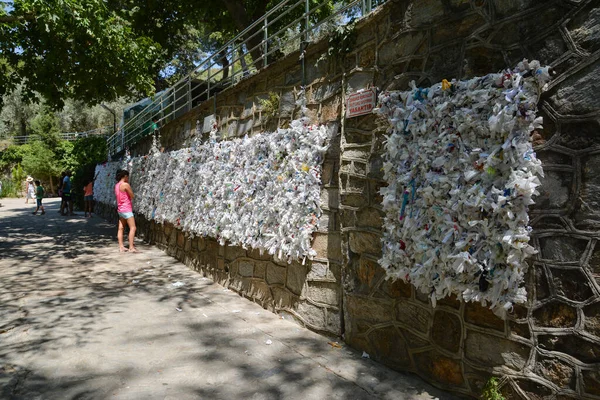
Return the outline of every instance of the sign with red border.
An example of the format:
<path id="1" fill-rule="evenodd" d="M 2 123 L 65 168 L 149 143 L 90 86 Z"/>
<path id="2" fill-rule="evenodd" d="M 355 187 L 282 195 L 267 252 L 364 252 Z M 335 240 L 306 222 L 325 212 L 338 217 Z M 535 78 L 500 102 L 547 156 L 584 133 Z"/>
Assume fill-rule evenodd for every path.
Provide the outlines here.
<path id="1" fill-rule="evenodd" d="M 370 114 L 375 107 L 376 101 L 376 88 L 371 88 L 369 89 L 363 89 L 351 94 L 347 97 L 346 106 L 346 118 L 351 118 L 364 115 Z"/>

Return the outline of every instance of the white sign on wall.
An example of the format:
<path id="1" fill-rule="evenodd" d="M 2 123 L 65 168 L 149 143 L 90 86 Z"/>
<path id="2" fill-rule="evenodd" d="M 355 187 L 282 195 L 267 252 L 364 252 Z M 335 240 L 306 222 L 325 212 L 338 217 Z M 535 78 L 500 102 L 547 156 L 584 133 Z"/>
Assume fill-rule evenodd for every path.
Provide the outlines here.
<path id="1" fill-rule="evenodd" d="M 369 89 L 363 89 L 351 94 L 347 97 L 346 108 L 346 118 L 351 118 L 372 113 L 372 111 L 375 107 L 376 101 L 376 88 L 371 88 Z"/>

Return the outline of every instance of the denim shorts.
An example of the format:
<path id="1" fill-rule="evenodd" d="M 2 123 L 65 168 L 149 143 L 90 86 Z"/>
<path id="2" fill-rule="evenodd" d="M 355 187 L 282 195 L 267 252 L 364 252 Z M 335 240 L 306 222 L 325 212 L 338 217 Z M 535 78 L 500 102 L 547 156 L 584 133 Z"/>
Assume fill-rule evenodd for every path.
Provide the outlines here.
<path id="1" fill-rule="evenodd" d="M 42 199 L 36 199 L 37 203 L 37 207 L 41 207 L 42 205 Z"/>
<path id="2" fill-rule="evenodd" d="M 119 212 L 118 214 L 120 218 L 127 219 L 134 217 L 134 216 L 133 212 L 122 212 L 124 213 Z"/>
<path id="3" fill-rule="evenodd" d="M 93 195 L 88 195 L 90 196 L 84 196 L 84 200 L 87 201 L 93 201 Z"/>

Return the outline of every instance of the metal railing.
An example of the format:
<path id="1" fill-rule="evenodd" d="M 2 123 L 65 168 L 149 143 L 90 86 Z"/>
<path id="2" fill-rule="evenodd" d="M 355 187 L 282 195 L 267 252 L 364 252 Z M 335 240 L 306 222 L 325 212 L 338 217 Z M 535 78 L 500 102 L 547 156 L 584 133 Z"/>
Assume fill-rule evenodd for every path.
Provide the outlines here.
<path id="1" fill-rule="evenodd" d="M 311 7 L 315 0 L 284 0 L 206 59 L 193 71 L 166 90 L 155 96 L 150 104 L 126 122 L 108 140 L 109 157 L 118 154 L 167 123 L 177 118 L 210 99 L 220 91 L 233 86 L 246 77 L 254 74 L 271 64 L 281 57 L 298 50 L 304 50 L 309 43 L 318 41 L 339 26 L 370 13 L 373 8 L 385 2 L 385 0 L 356 0 L 338 4 L 330 13 L 325 9 L 331 2 L 321 2 Z M 319 15 L 327 15 L 322 19 Z"/>
<path id="2" fill-rule="evenodd" d="M 70 141 L 75 141 L 80 138 L 84 137 L 95 136 L 110 136 L 113 132 L 113 126 L 107 126 L 105 127 L 99 128 L 82 132 L 78 132 L 60 133 L 59 136 L 61 140 Z M 18 136 L 6 137 L 5 139 L 10 141 L 14 144 L 20 145 L 25 144 L 40 138 L 38 135 L 28 135 L 24 136 Z"/>

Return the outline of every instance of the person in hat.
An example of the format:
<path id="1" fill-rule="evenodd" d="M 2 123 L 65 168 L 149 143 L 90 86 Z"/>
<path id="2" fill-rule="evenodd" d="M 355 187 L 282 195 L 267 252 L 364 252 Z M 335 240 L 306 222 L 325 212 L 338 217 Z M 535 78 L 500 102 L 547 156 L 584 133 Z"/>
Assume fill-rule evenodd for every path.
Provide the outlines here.
<path id="1" fill-rule="evenodd" d="M 25 203 L 28 204 L 29 199 L 35 200 L 35 190 L 34 181 L 33 179 L 30 175 L 26 180 L 27 184 L 26 195 L 26 199 Z"/>

